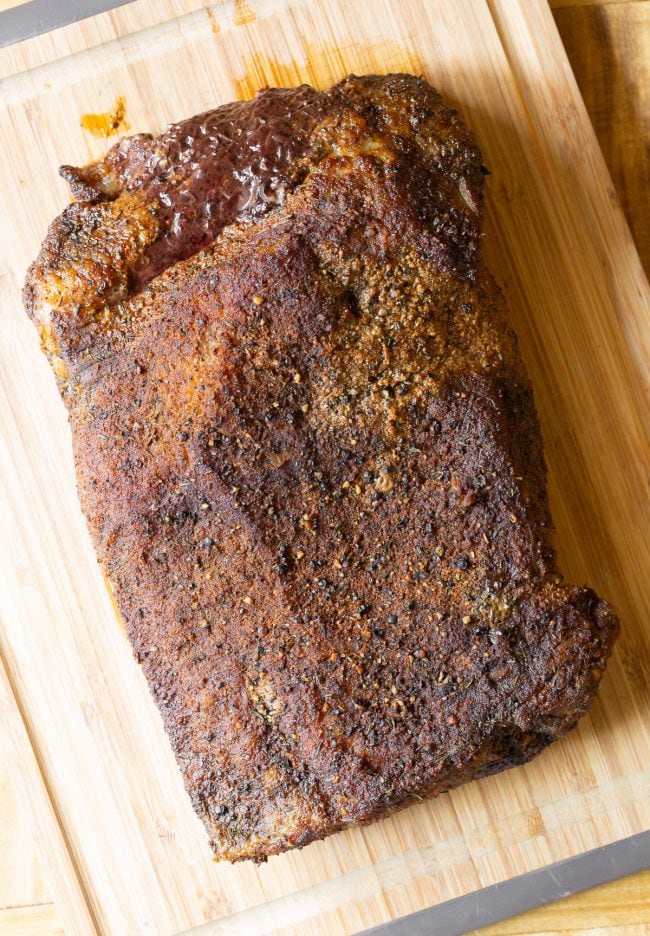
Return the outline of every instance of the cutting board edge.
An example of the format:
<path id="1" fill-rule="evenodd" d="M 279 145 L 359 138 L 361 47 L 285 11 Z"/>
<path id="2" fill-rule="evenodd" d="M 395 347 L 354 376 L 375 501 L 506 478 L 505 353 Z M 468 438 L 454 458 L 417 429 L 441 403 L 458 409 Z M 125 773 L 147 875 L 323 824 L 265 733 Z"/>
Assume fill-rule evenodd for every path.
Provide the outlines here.
<path id="1" fill-rule="evenodd" d="M 575 97 L 579 102 L 581 106 L 585 106 L 582 103 L 582 99 L 576 89 Z M 42 777 L 43 781 L 43 786 L 47 794 L 47 784 L 46 782 Z M 621 211 L 622 222 L 627 228 L 627 223 L 622 215 Z M 25 725 L 25 730 L 28 736 L 30 734 L 26 725 Z M 36 759 L 36 753 L 32 747 L 32 753 Z M 609 174 L 607 172 L 606 168 L 604 168 L 604 172 L 607 174 L 607 178 L 609 178 Z M 50 799 L 50 803 L 53 809 L 54 809 L 51 799 L 48 794 L 48 798 Z M 586 117 L 586 111 L 584 118 L 588 123 L 588 117 Z M 18 701 L 15 702 L 18 708 L 20 707 Z M 73 860 L 71 855 L 69 853 L 70 860 Z M 10 683 L 8 688 L 11 688 Z M 611 186 L 611 180 L 609 180 L 610 184 Z M 495 6 L 492 3 L 491 6 Z M 604 166 L 604 160 L 603 162 L 603 168 Z M 86 929 L 85 932 L 89 932 Z M 600 150 L 597 151 L 600 153 Z M 620 211 L 620 207 L 618 210 Z M 595 134 L 594 139 L 595 141 Z M 647 280 L 646 285 L 647 287 Z M 631 235 L 630 238 L 631 241 Z M 549 15 L 550 17 L 550 12 Z M 558 40 L 559 42 L 559 37 Z M 602 167 L 601 170 L 602 172 Z M 629 230 L 628 233 L 629 235 Z M 23 721 L 24 723 L 24 718 Z M 6 674 L 5 675 L 6 678 Z"/>
<path id="2" fill-rule="evenodd" d="M 47 883 L 54 897 L 57 907 L 66 920 L 66 932 L 72 936 L 99 936 L 99 931 L 82 875 L 59 815 L 44 766 L 40 760 L 37 747 L 33 742 L 28 719 L 13 680 L 4 649 L 0 644 L 0 712 L 4 715 L 0 722 L 0 749 L 8 753 L 6 757 L 7 770 L 19 804 L 30 828 Z"/>

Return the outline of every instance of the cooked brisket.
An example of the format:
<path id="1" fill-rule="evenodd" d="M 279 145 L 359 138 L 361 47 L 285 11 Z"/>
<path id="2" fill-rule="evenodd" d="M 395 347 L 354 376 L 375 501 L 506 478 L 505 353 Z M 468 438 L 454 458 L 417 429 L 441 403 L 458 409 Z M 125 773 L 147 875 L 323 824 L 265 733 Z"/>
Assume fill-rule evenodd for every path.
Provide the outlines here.
<path id="1" fill-rule="evenodd" d="M 111 583 L 131 641 L 162 715 L 188 790 L 219 858 L 261 858 L 378 816 L 476 777 L 524 762 L 574 726 L 593 698 L 619 626 L 612 609 L 590 590 L 563 584 L 554 564 L 541 439 L 531 391 L 499 291 L 480 259 L 483 166 L 473 136 L 432 87 L 411 75 L 348 78 L 327 92 L 273 89 L 173 126 L 158 138 L 142 135 L 121 141 L 98 164 L 62 170 L 76 199 L 54 222 L 26 283 L 25 301 L 54 367 L 71 421 L 80 496 L 100 561 Z"/>

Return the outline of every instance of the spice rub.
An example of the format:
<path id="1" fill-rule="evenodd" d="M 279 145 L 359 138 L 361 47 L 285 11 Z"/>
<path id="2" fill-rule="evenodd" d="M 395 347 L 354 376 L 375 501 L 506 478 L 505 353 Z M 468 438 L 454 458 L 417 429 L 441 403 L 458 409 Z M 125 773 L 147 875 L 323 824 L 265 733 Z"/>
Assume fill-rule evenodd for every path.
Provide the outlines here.
<path id="1" fill-rule="evenodd" d="M 24 297 L 56 370 L 72 426 L 79 492 L 100 561 L 111 582 L 133 647 L 165 722 L 186 786 L 218 858 L 256 860 L 382 815 L 468 780 L 524 762 L 572 728 L 591 703 L 619 626 L 612 609 L 589 589 L 563 584 L 554 562 L 541 438 L 531 390 L 499 290 L 480 260 L 483 166 L 471 133 L 425 81 L 406 75 L 349 78 L 327 92 L 274 90 L 172 127 L 164 135 L 120 142 L 99 164 L 64 171 L 78 200 L 55 221 L 28 279 Z"/>

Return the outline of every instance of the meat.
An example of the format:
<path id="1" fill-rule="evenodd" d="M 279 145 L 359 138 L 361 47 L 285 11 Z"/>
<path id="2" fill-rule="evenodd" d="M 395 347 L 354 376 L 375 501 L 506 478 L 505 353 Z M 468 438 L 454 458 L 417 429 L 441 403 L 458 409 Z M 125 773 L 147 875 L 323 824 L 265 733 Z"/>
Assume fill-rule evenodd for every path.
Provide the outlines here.
<path id="1" fill-rule="evenodd" d="M 328 91 L 274 89 L 173 126 L 160 137 L 139 136 L 120 142 L 96 165 L 62 169 L 77 200 L 55 220 L 27 279 L 24 304 L 38 326 L 70 415 L 80 497 L 99 557 L 166 727 L 190 796 L 218 858 L 258 860 L 526 760 L 572 728 L 591 703 L 619 628 L 613 610 L 589 589 L 563 584 L 554 564 L 541 439 L 531 391 L 499 291 L 480 260 L 483 168 L 472 134 L 427 83 L 410 75 L 350 77 Z"/>

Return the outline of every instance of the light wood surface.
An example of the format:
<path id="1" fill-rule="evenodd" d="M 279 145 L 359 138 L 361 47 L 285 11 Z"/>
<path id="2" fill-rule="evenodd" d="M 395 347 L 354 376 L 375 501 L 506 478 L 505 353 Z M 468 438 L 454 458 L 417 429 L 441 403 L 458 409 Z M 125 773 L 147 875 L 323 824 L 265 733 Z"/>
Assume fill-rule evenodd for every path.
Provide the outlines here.
<path id="1" fill-rule="evenodd" d="M 641 464 L 639 341 L 647 289 L 547 11 L 535 2 L 520 10 L 505 3 L 397 5 L 349 3 L 348 33 L 337 12 L 304 7 L 283 27 L 269 14 L 279 3 L 253 4 L 259 20 L 231 28 L 243 10 L 215 6 L 212 21 L 198 11 L 156 27 L 155 20 L 197 4 L 136 4 L 11 50 L 0 63 L 16 76 L 1 83 L 11 135 L 32 148 L 9 164 L 11 241 L 3 245 L 0 276 L 7 327 L 0 340 L 3 437 L 10 442 L 0 464 L 11 526 L 0 560 L 11 581 L 1 600 L 2 646 L 22 721 L 9 721 L 11 749 L 29 739 L 34 761 L 25 780 L 39 831 L 56 816 L 62 839 L 48 848 L 51 878 L 69 933 L 91 931 L 78 915 L 86 904 L 106 932 L 167 932 L 271 899 L 271 908 L 235 919 L 227 932 L 248 932 L 267 920 L 293 921 L 292 931 L 344 933 L 645 828 L 648 824 L 647 636 L 642 605 L 641 481 L 633 476 Z M 588 579 L 616 601 L 624 618 L 625 633 L 593 714 L 574 735 L 523 770 L 475 784 L 361 832 L 347 833 L 259 869 L 214 867 L 188 804 L 141 676 L 130 659 L 92 559 L 72 486 L 68 436 L 52 383 L 16 301 L 16 287 L 49 219 L 65 200 L 61 185 L 24 186 L 25 178 L 43 178 L 63 159 L 83 161 L 106 145 L 85 137 L 76 122 L 81 112 L 106 110 L 125 92 L 133 129 L 150 129 L 265 82 L 306 79 L 325 84 L 346 70 L 420 69 L 458 104 L 476 129 L 491 168 L 487 250 L 489 263 L 506 289 L 535 384 L 546 440 L 563 567 L 579 580 Z M 73 862 L 75 872 L 65 875 L 58 860 Z M 72 877 L 78 892 L 60 897 Z"/>
<path id="2" fill-rule="evenodd" d="M 0 911 L 9 907 L 44 904 L 51 901 L 50 892 L 45 882 L 26 814 L 20 807 L 12 784 L 10 780 L 5 759 L 6 753 L 3 749 L 0 761 Z M 0 933 L 4 932 L 0 926 Z"/>
<path id="3" fill-rule="evenodd" d="M 636 2 L 639 0 L 549 0 L 549 5 L 554 11 L 563 9 L 587 7 L 621 6 Z"/>
<path id="4" fill-rule="evenodd" d="M 646 271 L 650 271 L 650 1 L 638 0 L 629 3 L 557 10 L 555 19 L 615 186 L 620 198 Z"/>
<path id="5" fill-rule="evenodd" d="M 16 7 L 23 5 L 27 0 L 0 0 L 0 12 Z"/>
<path id="6" fill-rule="evenodd" d="M 550 936 L 575 936 L 582 934 L 593 936 L 646 936 L 650 931 L 650 870 L 584 892 L 569 898 L 475 931 L 472 936 Z"/>
<path id="7" fill-rule="evenodd" d="M 0 908 L 0 935 L 5 936 L 65 936 L 58 912 L 53 904 L 48 904 L 17 907 Z"/>

